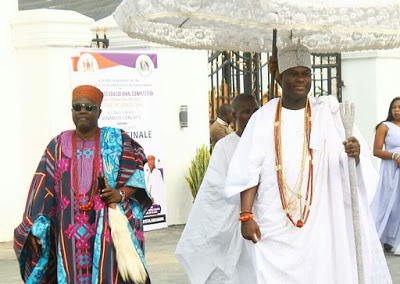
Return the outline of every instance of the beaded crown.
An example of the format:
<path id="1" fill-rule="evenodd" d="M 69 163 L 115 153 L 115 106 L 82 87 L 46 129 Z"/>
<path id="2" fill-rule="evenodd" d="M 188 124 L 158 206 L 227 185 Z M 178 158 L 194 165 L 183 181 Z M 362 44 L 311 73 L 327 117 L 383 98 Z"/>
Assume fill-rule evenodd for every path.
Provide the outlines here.
<path id="1" fill-rule="evenodd" d="M 279 73 L 281 74 L 288 69 L 295 67 L 302 66 L 311 69 L 311 61 L 309 49 L 305 46 L 300 44 L 292 44 L 294 45 L 289 45 L 285 47 L 278 51 L 278 65 Z"/>

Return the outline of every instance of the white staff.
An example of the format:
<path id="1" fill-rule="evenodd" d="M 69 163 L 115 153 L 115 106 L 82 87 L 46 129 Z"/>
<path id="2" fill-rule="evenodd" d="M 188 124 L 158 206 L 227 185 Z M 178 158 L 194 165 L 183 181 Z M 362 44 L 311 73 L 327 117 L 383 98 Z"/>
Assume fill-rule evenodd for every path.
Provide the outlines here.
<path id="1" fill-rule="evenodd" d="M 364 273 L 362 251 L 362 244 L 360 224 L 359 207 L 358 194 L 357 183 L 356 166 L 356 162 L 354 157 L 348 157 L 348 166 L 350 181 L 351 202 L 352 206 L 353 228 L 354 230 L 355 244 L 357 265 L 358 281 L 359 284 L 365 283 L 364 278 Z M 350 107 L 348 102 L 346 100 L 345 104 L 341 103 L 340 110 L 341 117 L 345 131 L 346 139 L 352 137 L 352 133 L 354 124 L 355 110 L 354 103 Z"/>

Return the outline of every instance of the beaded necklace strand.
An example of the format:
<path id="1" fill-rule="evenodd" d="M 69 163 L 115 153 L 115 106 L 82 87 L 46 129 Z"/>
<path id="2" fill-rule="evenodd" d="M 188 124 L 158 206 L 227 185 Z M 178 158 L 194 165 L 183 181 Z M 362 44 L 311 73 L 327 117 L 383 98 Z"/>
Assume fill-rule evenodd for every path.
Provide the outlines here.
<path id="1" fill-rule="evenodd" d="M 282 99 L 278 102 L 276 111 L 274 127 L 275 156 L 278 185 L 282 206 L 285 213 L 294 226 L 301 228 L 307 221 L 310 211 L 313 195 L 313 154 L 312 150 L 309 146 L 311 129 L 311 109 L 310 104 L 307 97 L 307 99 L 304 117 L 304 135 L 302 151 L 302 157 L 301 168 L 294 187 L 292 190 L 288 185 L 283 169 L 282 148 L 281 122 L 282 104 Z M 291 195 L 298 199 L 300 212 L 299 220 L 294 221 L 289 209 L 287 196 L 291 191 Z M 302 206 L 303 198 L 301 192 L 305 167 L 305 162 L 307 158 L 307 153 L 308 151 L 309 166 L 306 196 L 304 202 L 304 207 Z"/>
<path id="2" fill-rule="evenodd" d="M 97 175 L 99 168 L 99 157 L 100 135 L 100 129 L 97 129 L 95 136 L 95 143 L 93 168 L 91 188 L 87 195 L 91 197 L 85 205 L 82 201 L 83 199 L 79 193 L 79 178 L 78 174 L 77 143 L 76 131 L 75 130 L 72 136 L 72 157 L 74 168 L 73 173 L 73 177 L 74 193 L 78 203 L 80 209 L 84 211 L 89 211 L 92 209 L 94 202 L 95 191 L 97 183 Z"/>

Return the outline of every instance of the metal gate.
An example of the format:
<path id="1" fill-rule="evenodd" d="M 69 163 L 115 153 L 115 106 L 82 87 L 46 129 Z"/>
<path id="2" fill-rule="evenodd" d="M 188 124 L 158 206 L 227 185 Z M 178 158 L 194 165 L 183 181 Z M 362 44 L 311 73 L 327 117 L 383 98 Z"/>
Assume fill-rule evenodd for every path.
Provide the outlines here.
<path id="1" fill-rule="evenodd" d="M 258 53 L 227 51 L 209 51 L 209 59 L 208 57 L 210 86 L 209 93 L 209 110 L 210 124 L 216 119 L 218 107 L 224 103 L 230 103 L 235 96 L 241 93 L 250 93 L 254 95 L 260 105 L 265 104 L 268 100 L 268 93 L 271 76 L 268 69 L 269 53 Z M 340 103 L 342 99 L 341 58 L 341 53 L 312 53 L 312 78 L 311 95 L 315 96 L 326 95 L 330 94 L 336 96 Z M 275 96 L 281 96 L 279 84 L 275 84 L 274 89 Z"/>

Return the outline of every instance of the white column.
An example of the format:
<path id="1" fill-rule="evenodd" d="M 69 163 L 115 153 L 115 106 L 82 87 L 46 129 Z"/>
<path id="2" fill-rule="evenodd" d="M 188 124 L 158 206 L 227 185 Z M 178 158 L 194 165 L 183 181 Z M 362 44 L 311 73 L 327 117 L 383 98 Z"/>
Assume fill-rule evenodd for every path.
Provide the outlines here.
<path id="1" fill-rule="evenodd" d="M 16 216 L 13 207 L 22 207 L 22 196 L 20 192 L 22 187 L 21 176 L 22 159 L 21 148 L 22 141 L 21 129 L 22 121 L 21 117 L 22 113 L 20 106 L 21 101 L 18 90 L 16 68 L 16 54 L 12 44 L 12 36 L 10 26 L 10 20 L 14 17 L 18 7 L 18 0 L 10 0 L 2 2 L 2 9 L 0 9 L 0 33 L 2 36 L 2 43 L 0 46 L 2 61 L 0 65 L 0 73 L 2 77 L 2 85 L 0 109 L 1 133 L 0 145 L 2 153 L 0 167 L 1 192 L 2 198 L 0 198 L 0 224 L 2 224 L 0 232 L 0 241 L 4 241 L 11 240 L 13 236 L 12 227 L 8 225 L 11 220 L 15 226 L 17 221 L 21 220 L 21 216 Z"/>

